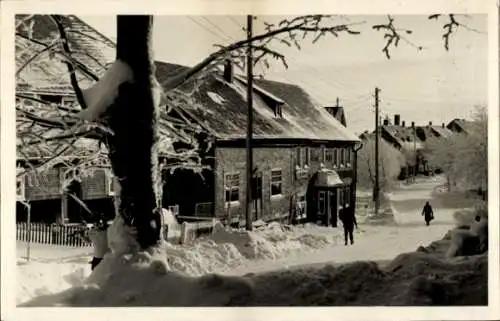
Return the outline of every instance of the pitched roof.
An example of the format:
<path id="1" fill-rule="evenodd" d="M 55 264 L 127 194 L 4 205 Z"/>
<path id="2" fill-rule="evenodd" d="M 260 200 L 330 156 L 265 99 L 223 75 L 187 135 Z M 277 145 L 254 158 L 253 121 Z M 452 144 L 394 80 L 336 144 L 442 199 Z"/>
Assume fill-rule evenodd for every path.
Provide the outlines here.
<path id="1" fill-rule="evenodd" d="M 402 149 L 412 150 L 416 147 L 418 149 L 423 147 L 422 141 L 415 136 L 412 127 L 405 127 L 393 125 L 381 125 L 382 129 L 390 135 L 398 144 Z"/>
<path id="2" fill-rule="evenodd" d="M 390 155 L 396 155 L 397 158 L 401 160 L 405 159 L 406 162 L 410 162 L 414 161 L 414 157 L 405 157 L 401 150 L 398 149 L 394 146 L 386 141 L 382 139 L 380 142 L 381 150 L 388 150 Z M 372 143 L 375 139 L 375 133 L 373 132 L 368 132 L 366 131 L 360 135 L 360 137 L 363 143 L 367 145 Z M 366 146 L 362 146 L 362 148 L 364 147 Z"/>
<path id="3" fill-rule="evenodd" d="M 48 15 L 33 15 L 30 20 L 34 23 L 30 31 L 19 27 L 16 31 L 16 70 L 23 69 L 16 76 L 16 90 L 23 92 L 29 92 L 33 90 L 40 92 L 59 93 L 64 94 L 72 91 L 68 80 L 67 65 L 61 61 L 65 59 L 62 54 L 50 54 L 51 50 L 43 50 L 53 44 L 55 40 L 59 38 L 59 33 L 56 25 Z M 61 22 L 65 29 L 72 56 L 76 63 L 81 63 L 92 73 L 98 76 L 104 72 L 108 64 L 114 60 L 115 46 L 113 42 L 77 17 L 73 15 L 61 16 Z M 90 86 L 93 81 L 89 75 L 77 70 L 76 75 L 83 88 Z M 26 19 L 29 15 L 16 15 L 16 24 Z M 35 61 L 37 63 L 29 63 Z"/>
<path id="4" fill-rule="evenodd" d="M 356 141 L 360 140 L 354 134 L 349 131 L 310 97 L 303 89 L 296 85 L 261 79 L 255 79 L 254 84 L 254 95 L 253 99 L 254 115 L 254 138 L 290 138 L 324 140 Z M 244 77 L 235 76 L 233 82 L 229 83 L 219 74 L 214 73 L 203 82 L 193 97 L 200 105 L 187 105 L 185 109 L 204 122 L 215 134 L 217 138 L 224 140 L 238 139 L 246 137 L 247 106 L 246 99 L 246 81 Z M 160 62 L 156 62 L 158 81 L 163 85 L 171 76 L 187 67 Z M 272 106 L 268 101 L 269 99 L 277 103 L 282 104 L 281 115 L 276 115 Z"/>
<path id="5" fill-rule="evenodd" d="M 439 126 L 431 126 L 430 128 L 435 132 L 441 137 L 448 137 L 452 135 L 453 133 L 451 130 L 445 127 Z"/>
<path id="6" fill-rule="evenodd" d="M 453 119 L 446 127 L 450 129 L 452 128 L 450 128 L 453 123 L 459 126 L 463 131 L 468 132 L 473 132 L 474 130 L 474 122 L 469 120 L 456 118 L 457 119 Z"/>

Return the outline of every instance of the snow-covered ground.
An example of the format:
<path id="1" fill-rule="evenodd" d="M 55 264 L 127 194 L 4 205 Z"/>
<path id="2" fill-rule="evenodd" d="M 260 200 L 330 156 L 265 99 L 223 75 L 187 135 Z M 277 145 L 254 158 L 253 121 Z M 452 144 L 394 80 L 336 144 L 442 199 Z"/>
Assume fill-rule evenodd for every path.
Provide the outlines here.
<path id="1" fill-rule="evenodd" d="M 235 234 L 219 233 L 210 239 L 200 240 L 193 246 L 183 247 L 166 244 L 166 251 L 169 265 L 173 270 L 189 276 L 197 276 L 213 273 L 235 276 L 251 273 L 259 273 L 283 269 L 367 260 L 382 261 L 392 259 L 400 253 L 413 251 L 421 245 L 425 246 L 443 236 L 455 223 L 452 213 L 467 204 L 444 202 L 432 192 L 443 182 L 439 177 L 420 180 L 411 185 L 403 186 L 389 196 L 397 225 L 388 226 L 361 224 L 355 235 L 355 244 L 351 246 L 344 246 L 340 227 L 336 229 L 316 226 L 294 227 L 290 230 L 285 230 L 276 224 L 249 234 L 243 232 Z M 25 244 L 18 243 L 17 288 L 16 300 L 18 304 L 46 294 L 54 294 L 74 286 L 81 286 L 90 272 L 89 261 L 91 257 L 91 248 L 77 248 L 73 249 L 35 245 L 31 249 L 31 261 L 25 262 Z M 425 226 L 420 212 L 427 199 L 434 208 L 436 218 L 429 227 Z"/>

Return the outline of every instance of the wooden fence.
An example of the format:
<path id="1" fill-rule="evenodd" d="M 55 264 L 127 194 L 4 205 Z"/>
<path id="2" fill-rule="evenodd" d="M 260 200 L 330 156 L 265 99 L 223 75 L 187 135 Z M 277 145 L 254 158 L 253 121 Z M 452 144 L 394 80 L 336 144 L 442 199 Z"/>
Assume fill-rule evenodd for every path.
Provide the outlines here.
<path id="1" fill-rule="evenodd" d="M 16 240 L 26 242 L 55 245 L 79 247 L 93 246 L 87 234 L 88 229 L 86 227 L 79 224 L 70 224 L 66 225 L 37 223 L 31 223 L 29 228 L 27 222 L 18 222 L 16 225 Z"/>

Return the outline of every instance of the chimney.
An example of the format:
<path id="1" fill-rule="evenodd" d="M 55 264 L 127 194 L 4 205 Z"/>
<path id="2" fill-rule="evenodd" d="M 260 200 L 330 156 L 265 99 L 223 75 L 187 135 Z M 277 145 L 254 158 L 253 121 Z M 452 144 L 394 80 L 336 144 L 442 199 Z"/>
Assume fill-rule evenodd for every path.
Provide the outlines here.
<path id="1" fill-rule="evenodd" d="M 231 60 L 229 59 L 228 58 L 225 62 L 223 76 L 226 82 L 232 83 L 233 82 L 234 74 L 234 67 Z"/>
<path id="2" fill-rule="evenodd" d="M 405 121 L 402 121 L 402 122 L 401 126 L 404 127 L 405 127 Z"/>
<path id="3" fill-rule="evenodd" d="M 411 123 L 411 127 L 414 128 L 415 127 L 415 123 L 413 120 Z"/>
<path id="4" fill-rule="evenodd" d="M 400 124 L 400 116 L 399 114 L 395 114 L 394 117 L 394 124 L 395 126 L 399 126 Z"/>
<path id="5" fill-rule="evenodd" d="M 432 121 L 429 121 L 429 126 L 432 126 Z"/>

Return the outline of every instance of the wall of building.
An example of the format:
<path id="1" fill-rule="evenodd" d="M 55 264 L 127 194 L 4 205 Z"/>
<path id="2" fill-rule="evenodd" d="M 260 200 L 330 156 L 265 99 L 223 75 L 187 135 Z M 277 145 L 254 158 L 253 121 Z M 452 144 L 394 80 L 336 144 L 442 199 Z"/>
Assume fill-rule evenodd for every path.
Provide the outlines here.
<path id="1" fill-rule="evenodd" d="M 354 178 L 354 157 L 351 146 L 343 148 L 336 148 L 321 146 L 299 147 L 291 146 L 289 147 L 257 147 L 253 149 L 254 159 L 254 166 L 262 175 L 262 198 L 263 202 L 262 207 L 262 219 L 268 219 L 273 217 L 290 213 L 291 206 L 296 206 L 291 202 L 301 195 L 305 195 L 312 176 L 323 166 L 327 168 L 336 170 L 341 178 Z M 245 181 L 246 169 L 246 153 L 245 148 L 224 147 L 217 147 L 215 154 L 216 158 L 215 171 L 215 216 L 243 217 L 245 210 L 246 185 Z M 239 174 L 238 201 L 226 202 L 225 177 L 233 174 Z M 281 196 L 271 196 L 271 178 L 272 170 L 281 170 L 282 188 Z"/>
<path id="2" fill-rule="evenodd" d="M 254 167 L 256 167 L 258 172 L 262 172 L 262 213 L 260 218 L 265 219 L 287 213 L 290 205 L 290 196 L 292 191 L 293 175 L 293 156 L 292 149 L 288 148 L 269 148 L 255 148 L 253 151 Z M 246 153 L 244 148 L 227 148 L 216 148 L 215 181 L 215 212 L 216 216 L 243 217 L 246 204 L 245 200 L 246 190 Z M 239 175 L 239 182 L 238 201 L 226 202 L 225 176 L 230 175 L 235 175 Z M 282 187 L 282 191 L 281 195 L 271 197 L 271 170 L 281 170 Z"/>

